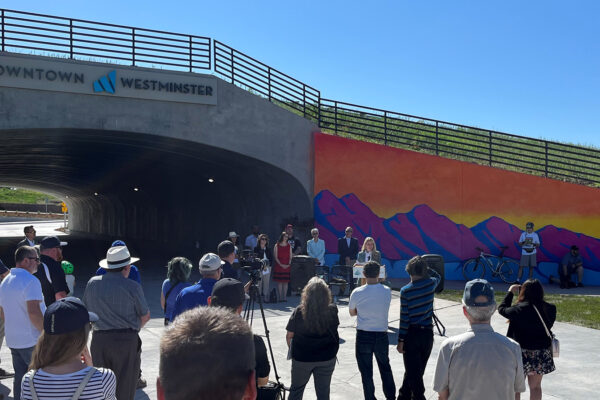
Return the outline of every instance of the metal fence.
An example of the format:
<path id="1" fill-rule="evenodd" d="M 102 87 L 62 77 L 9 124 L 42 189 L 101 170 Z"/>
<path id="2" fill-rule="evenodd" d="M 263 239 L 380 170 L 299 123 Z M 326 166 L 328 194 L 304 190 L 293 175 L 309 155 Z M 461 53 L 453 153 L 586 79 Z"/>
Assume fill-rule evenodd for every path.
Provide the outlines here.
<path id="1" fill-rule="evenodd" d="M 2 9 L 0 13 L 1 41 L 1 51 L 27 53 L 31 54 L 62 57 L 64 58 L 158 68 L 166 68 L 192 72 L 211 69 L 211 38 L 180 34 L 126 26 Z"/>
<path id="2" fill-rule="evenodd" d="M 24 12 L 0 9 L 1 50 L 90 61 L 103 62 L 198 72 L 208 70 L 225 80 L 241 87 L 297 114 L 315 121 L 323 131 L 358 139 L 506 169 L 516 170 L 553 178 L 573 181 L 588 185 L 600 185 L 600 149 L 564 144 L 494 131 L 321 98 L 320 91 L 221 42 L 203 37 Z"/>

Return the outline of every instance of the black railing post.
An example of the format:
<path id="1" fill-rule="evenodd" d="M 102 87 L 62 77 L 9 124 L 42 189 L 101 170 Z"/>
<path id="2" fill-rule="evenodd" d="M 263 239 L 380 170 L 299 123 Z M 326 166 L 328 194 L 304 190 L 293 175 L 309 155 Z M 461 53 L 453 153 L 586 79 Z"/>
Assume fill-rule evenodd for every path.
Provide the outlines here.
<path id="1" fill-rule="evenodd" d="M 135 66 L 135 33 L 136 29 L 134 28 L 132 28 L 132 41 L 131 45 L 132 51 L 132 65 Z"/>
<path id="2" fill-rule="evenodd" d="M 193 71 L 192 52 L 192 37 L 190 34 L 189 39 L 189 72 L 191 72 Z"/>
<path id="3" fill-rule="evenodd" d="M 268 67 L 268 96 L 270 102 L 271 100 L 271 67 Z"/>
<path id="4" fill-rule="evenodd" d="M 321 98 L 320 93 L 319 91 L 318 102 L 318 108 L 317 112 L 318 112 L 317 118 L 318 122 L 318 125 L 321 129 L 322 125 L 321 110 Z"/>
<path id="5" fill-rule="evenodd" d="M 387 111 L 384 111 L 384 145 L 388 146 L 387 145 Z"/>
<path id="6" fill-rule="evenodd" d="M 1 11 L 1 35 L 2 33 L 1 42 L 1 49 L 4 53 L 5 49 L 5 16 L 4 14 L 5 12 L 3 8 Z"/>
<path id="7" fill-rule="evenodd" d="M 489 166 L 492 166 L 492 132 L 490 131 L 488 131 L 488 149 L 489 153 L 488 158 L 489 162 Z"/>
<path id="8" fill-rule="evenodd" d="M 230 51 L 231 69 L 231 76 L 232 84 L 236 83 L 235 82 L 234 65 L 234 53 L 233 48 L 230 47 Z"/>
<path id="9" fill-rule="evenodd" d="M 338 130 L 338 102 L 336 101 L 334 101 L 334 123 L 335 133 L 337 136 Z"/>
<path id="10" fill-rule="evenodd" d="M 307 85 L 303 84 L 303 115 L 305 119 L 306 117 L 306 86 Z"/>
<path id="11" fill-rule="evenodd" d="M 548 141 L 544 141 L 545 147 L 545 177 L 548 177 Z"/>
<path id="12" fill-rule="evenodd" d="M 70 40 L 69 45 L 70 43 L 70 58 L 73 59 L 73 20 L 71 19 L 69 19 Z"/>
<path id="13" fill-rule="evenodd" d="M 439 123 L 440 122 L 436 121 L 435 132 L 435 149 L 436 155 L 439 155 Z"/>

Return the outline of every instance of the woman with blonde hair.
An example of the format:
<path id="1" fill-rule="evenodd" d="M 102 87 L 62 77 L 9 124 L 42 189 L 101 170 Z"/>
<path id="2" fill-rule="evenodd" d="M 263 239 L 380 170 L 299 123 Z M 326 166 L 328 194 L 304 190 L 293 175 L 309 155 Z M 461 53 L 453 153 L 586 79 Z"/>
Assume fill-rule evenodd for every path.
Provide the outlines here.
<path id="1" fill-rule="evenodd" d="M 381 265 L 381 253 L 377 249 L 375 241 L 372 237 L 365 237 L 362 248 L 357 257 L 357 264 L 365 264 L 371 261 L 374 261 Z M 365 278 L 360 278 L 360 284 L 363 285 L 367 282 Z M 386 279 L 380 279 L 380 282 L 382 282 Z"/>
<path id="2" fill-rule="evenodd" d="M 291 352 L 292 364 L 292 379 L 288 400 L 295 400 L 302 399 L 304 389 L 312 374 L 313 375 L 316 394 L 319 400 L 329 399 L 331 377 L 334 370 L 336 357 L 339 347 L 339 336 L 337 330 L 339 323 L 337 307 L 332 302 L 331 293 L 326 283 L 320 277 L 312 277 L 302 291 L 300 305 L 293 311 L 286 328 L 287 332 L 286 339 Z"/>
<path id="3" fill-rule="evenodd" d="M 63 398 L 94 400 L 115 400 L 116 381 L 114 373 L 109 369 L 93 367 L 92 360 L 87 345 L 91 324 L 99 319 L 97 315 L 87 311 L 83 303 L 78 298 L 68 297 L 58 300 L 49 306 L 44 315 L 44 328 L 33 351 L 29 372 L 23 378 L 21 385 L 21 399 L 28 400 L 49 400 L 59 398 Z"/>

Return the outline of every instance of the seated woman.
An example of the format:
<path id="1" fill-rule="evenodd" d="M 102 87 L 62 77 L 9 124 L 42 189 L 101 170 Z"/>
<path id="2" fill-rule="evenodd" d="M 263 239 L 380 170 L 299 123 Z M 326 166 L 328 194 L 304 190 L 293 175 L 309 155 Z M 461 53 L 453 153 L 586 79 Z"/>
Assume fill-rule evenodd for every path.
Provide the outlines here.
<path id="1" fill-rule="evenodd" d="M 365 264 L 370 261 L 375 261 L 381 265 L 381 253 L 377 250 L 375 240 L 371 237 L 366 237 L 363 243 L 362 250 L 358 253 L 357 260 L 357 264 Z M 366 282 L 366 278 L 361 278 L 361 285 L 364 285 Z M 385 279 L 380 279 L 381 282 Z"/>

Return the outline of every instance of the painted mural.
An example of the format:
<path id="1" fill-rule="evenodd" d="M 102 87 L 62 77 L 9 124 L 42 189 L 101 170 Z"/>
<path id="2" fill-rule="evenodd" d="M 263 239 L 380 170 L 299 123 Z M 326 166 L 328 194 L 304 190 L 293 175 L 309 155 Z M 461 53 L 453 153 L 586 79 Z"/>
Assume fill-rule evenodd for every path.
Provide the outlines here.
<path id="1" fill-rule="evenodd" d="M 446 279 L 463 279 L 460 270 L 462 261 L 477 255 L 477 246 L 492 254 L 499 254 L 501 246 L 509 246 L 505 256 L 516 259 L 520 257 L 518 238 L 527 221 L 533 221 L 541 240 L 536 277 L 546 280 L 549 275 L 556 275 L 557 265 L 573 243 L 577 245 L 584 260 L 584 283 L 600 285 L 600 190 L 583 186 L 402 150 L 321 134 L 315 134 L 315 191 L 314 206 L 315 222 L 326 245 L 329 261 L 334 262 L 338 238 L 342 237 L 345 227 L 352 226 L 356 237 L 361 244 L 366 236 L 372 236 L 382 254 L 390 277 L 405 277 L 404 267 L 408 259 L 417 254 L 442 254 L 446 263 Z"/>

